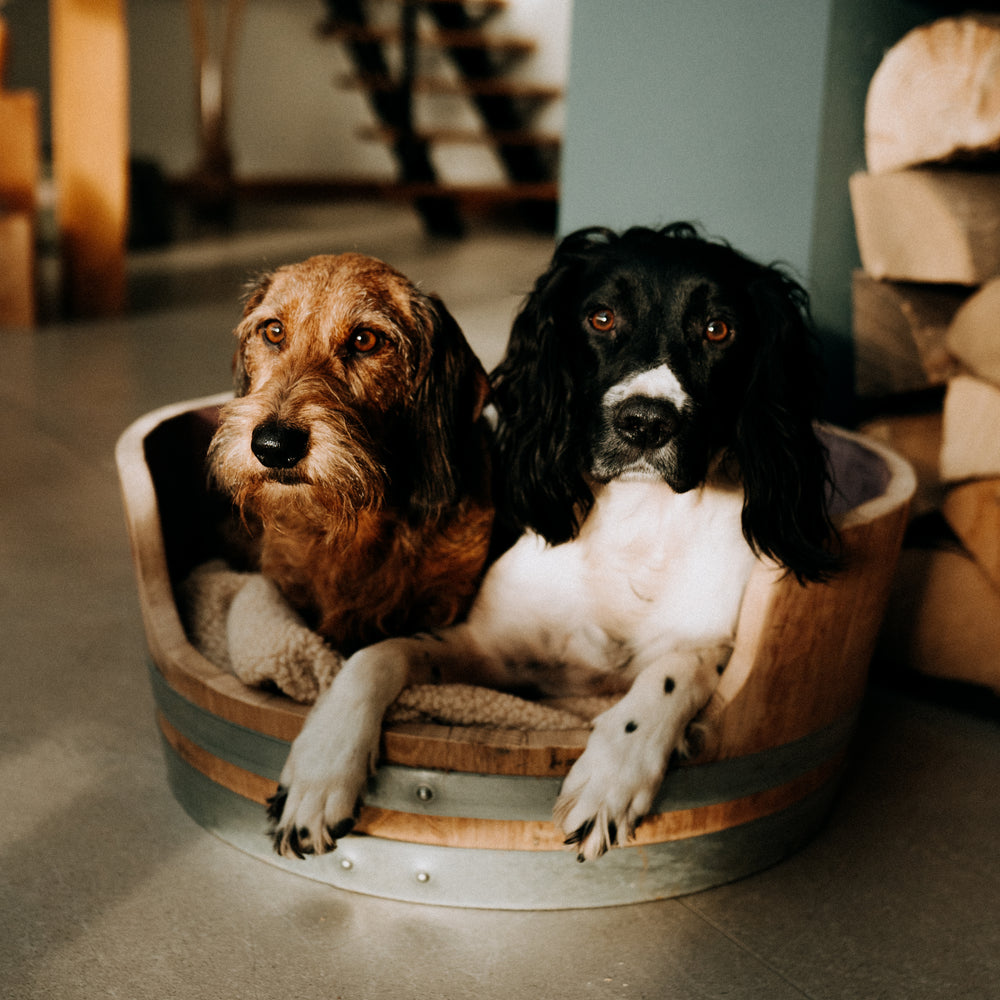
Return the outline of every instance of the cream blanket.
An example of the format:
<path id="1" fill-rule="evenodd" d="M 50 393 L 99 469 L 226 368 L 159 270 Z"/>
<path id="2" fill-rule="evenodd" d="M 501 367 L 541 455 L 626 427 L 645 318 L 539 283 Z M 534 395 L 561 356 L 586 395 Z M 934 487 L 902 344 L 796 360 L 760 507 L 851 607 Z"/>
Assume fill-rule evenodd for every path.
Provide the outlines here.
<path id="1" fill-rule="evenodd" d="M 252 686 L 273 685 L 289 697 L 301 703 L 312 703 L 333 681 L 343 660 L 317 633 L 309 629 L 273 583 L 260 574 L 234 571 L 223 561 L 213 561 L 196 568 L 183 586 L 182 607 L 190 641 L 208 660 Z M 470 685 L 448 684 L 406 687 L 387 715 L 387 722 L 423 721 L 460 726 L 482 726 L 523 730 L 562 730 L 588 728 L 593 717 L 611 705 L 613 698 L 570 698 L 539 703 L 490 689 Z"/>

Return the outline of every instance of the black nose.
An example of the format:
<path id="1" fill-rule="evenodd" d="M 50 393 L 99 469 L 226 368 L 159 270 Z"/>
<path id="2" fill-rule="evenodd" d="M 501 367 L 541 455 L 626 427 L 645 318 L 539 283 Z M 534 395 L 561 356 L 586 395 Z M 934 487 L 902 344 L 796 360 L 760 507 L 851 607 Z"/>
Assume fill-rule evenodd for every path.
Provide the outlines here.
<path id="1" fill-rule="evenodd" d="M 293 467 L 307 454 L 309 443 L 309 435 L 308 431 L 275 423 L 264 423 L 254 429 L 251 440 L 251 449 L 261 464 L 269 469 L 288 469 Z"/>
<path id="2" fill-rule="evenodd" d="M 637 396 L 622 401 L 615 409 L 613 415 L 614 427 L 621 436 L 631 444 L 642 449 L 651 450 L 662 447 L 676 432 L 679 416 L 676 406 L 666 400 Z"/>

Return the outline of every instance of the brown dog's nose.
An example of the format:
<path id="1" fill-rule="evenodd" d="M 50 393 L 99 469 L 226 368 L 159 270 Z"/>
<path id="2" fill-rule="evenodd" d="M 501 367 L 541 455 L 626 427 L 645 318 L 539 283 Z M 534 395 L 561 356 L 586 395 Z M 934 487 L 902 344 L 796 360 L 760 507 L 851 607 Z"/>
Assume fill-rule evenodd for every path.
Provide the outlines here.
<path id="1" fill-rule="evenodd" d="M 256 427 L 251 437 L 251 449 L 260 463 L 268 469 L 288 469 L 293 467 L 307 454 L 309 443 L 309 433 L 305 430 L 276 423 L 265 423 Z"/>

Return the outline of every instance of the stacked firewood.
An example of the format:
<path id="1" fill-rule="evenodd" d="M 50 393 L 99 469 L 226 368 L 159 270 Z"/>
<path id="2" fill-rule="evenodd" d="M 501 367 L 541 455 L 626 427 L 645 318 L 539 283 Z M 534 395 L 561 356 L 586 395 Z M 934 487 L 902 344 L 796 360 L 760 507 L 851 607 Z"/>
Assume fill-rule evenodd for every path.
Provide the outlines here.
<path id="1" fill-rule="evenodd" d="M 1000 693 L 1000 18 L 982 13 L 939 20 L 911 32 L 887 53 L 871 82 L 865 107 L 866 170 L 851 177 L 851 196 L 862 268 L 853 278 L 857 396 L 878 416 L 862 428 L 908 457 L 917 469 L 919 484 L 911 530 L 882 638 L 881 659 L 920 674 L 983 685 Z"/>

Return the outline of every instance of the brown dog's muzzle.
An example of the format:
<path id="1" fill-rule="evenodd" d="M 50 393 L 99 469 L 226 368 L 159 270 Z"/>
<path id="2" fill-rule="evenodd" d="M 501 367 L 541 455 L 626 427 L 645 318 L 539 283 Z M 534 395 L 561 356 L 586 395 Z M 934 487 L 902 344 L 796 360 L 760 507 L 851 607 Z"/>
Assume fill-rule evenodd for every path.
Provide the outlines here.
<path id="1" fill-rule="evenodd" d="M 251 450 L 261 465 L 269 469 L 290 469 L 297 465 L 307 454 L 309 447 L 309 431 L 275 422 L 259 424 L 254 430 L 251 439 Z"/>

